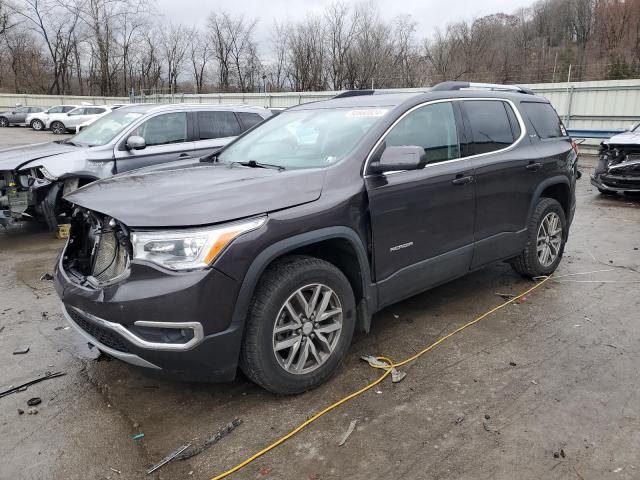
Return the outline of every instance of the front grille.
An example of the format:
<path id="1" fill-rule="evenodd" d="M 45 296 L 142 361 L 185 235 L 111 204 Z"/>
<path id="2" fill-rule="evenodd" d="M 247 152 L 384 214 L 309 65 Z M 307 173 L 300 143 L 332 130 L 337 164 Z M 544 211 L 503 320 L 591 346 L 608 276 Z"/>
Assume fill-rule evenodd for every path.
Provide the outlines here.
<path id="1" fill-rule="evenodd" d="M 81 328 L 91 336 L 98 342 L 115 350 L 126 353 L 131 353 L 126 343 L 119 334 L 109 329 L 95 323 L 84 316 L 79 312 L 72 308 L 67 308 L 67 311 L 72 320 Z"/>
<path id="2" fill-rule="evenodd" d="M 636 177 L 630 177 L 607 175 L 602 175 L 601 180 L 606 186 L 623 189 L 626 188 L 632 189 L 636 189 L 640 188 L 640 176 Z"/>

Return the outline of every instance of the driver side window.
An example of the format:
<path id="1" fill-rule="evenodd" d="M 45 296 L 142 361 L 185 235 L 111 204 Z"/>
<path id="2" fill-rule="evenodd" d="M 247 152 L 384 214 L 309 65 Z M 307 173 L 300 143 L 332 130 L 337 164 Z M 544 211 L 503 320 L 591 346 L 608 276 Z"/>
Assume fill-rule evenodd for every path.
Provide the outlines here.
<path id="1" fill-rule="evenodd" d="M 187 112 L 174 113 L 164 114 L 153 117 L 138 127 L 132 135 L 144 137 L 147 146 L 161 145 L 175 143 L 181 143 L 187 141 Z"/>
<path id="2" fill-rule="evenodd" d="M 424 148 L 426 155 L 427 163 L 433 163 L 460 158 L 459 142 L 453 106 L 450 102 L 443 102 L 426 105 L 415 110 L 404 117 L 387 135 L 383 144 L 384 148 L 392 146 L 418 146 Z M 378 153 L 381 155 L 383 150 Z"/>

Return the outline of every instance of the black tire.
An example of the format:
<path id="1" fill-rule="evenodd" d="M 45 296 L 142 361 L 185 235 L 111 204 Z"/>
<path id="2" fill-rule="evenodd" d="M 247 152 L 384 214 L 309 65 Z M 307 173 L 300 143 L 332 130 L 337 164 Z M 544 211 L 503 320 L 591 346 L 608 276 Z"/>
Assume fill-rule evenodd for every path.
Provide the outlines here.
<path id="1" fill-rule="evenodd" d="M 4 117 L 0 117 L 0 127 L 3 128 L 8 127 L 9 125 L 8 119 Z"/>
<path id="2" fill-rule="evenodd" d="M 567 224 L 564 210 L 557 200 L 550 198 L 541 198 L 538 202 L 529 221 L 527 237 L 527 242 L 524 249 L 520 255 L 512 259 L 510 263 L 514 270 L 524 277 L 530 278 L 541 276 L 549 275 L 555 271 L 562 258 L 563 253 L 567 236 Z M 562 231 L 560 248 L 556 258 L 551 264 L 546 266 L 542 264 L 538 256 L 537 245 L 538 232 L 543 219 L 551 212 L 556 213 L 560 220 Z"/>
<path id="3" fill-rule="evenodd" d="M 345 357 L 352 339 L 356 317 L 356 307 L 352 289 L 345 275 L 335 266 L 325 261 L 313 257 L 293 255 L 274 262 L 263 275 L 258 284 L 249 311 L 241 352 L 240 367 L 247 377 L 270 392 L 281 394 L 297 394 L 311 389 L 323 383 L 335 373 Z M 273 346 L 275 322 L 287 299 L 300 288 L 316 282 L 328 286 L 338 296 L 342 310 L 342 329 L 333 350 L 324 363 L 308 373 L 290 373 L 277 361 Z"/>
<path id="4" fill-rule="evenodd" d="M 50 126 L 51 132 L 57 135 L 66 133 L 66 129 L 63 123 L 58 121 L 54 121 Z"/>
<path id="5" fill-rule="evenodd" d="M 613 196 L 617 195 L 617 192 L 600 188 L 598 188 L 598 190 L 602 195 Z"/>
<path id="6" fill-rule="evenodd" d="M 44 128 L 44 124 L 41 120 L 37 119 L 33 119 L 30 125 L 33 130 L 36 131 L 42 131 Z"/>

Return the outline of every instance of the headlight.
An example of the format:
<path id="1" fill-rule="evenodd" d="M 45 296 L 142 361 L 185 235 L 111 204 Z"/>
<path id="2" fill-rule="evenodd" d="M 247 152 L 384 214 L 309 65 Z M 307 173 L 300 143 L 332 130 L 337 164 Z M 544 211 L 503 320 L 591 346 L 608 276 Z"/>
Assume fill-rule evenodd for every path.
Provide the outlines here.
<path id="1" fill-rule="evenodd" d="M 244 221 L 207 228 L 189 229 L 173 231 L 151 231 L 133 232 L 131 237 L 134 259 L 149 261 L 172 270 L 202 269 L 208 266 L 229 243 L 242 234 L 260 227 L 266 222 L 266 217 L 259 217 Z"/>
<path id="2" fill-rule="evenodd" d="M 59 178 L 49 172 L 46 168 L 41 166 L 39 169 L 40 172 L 44 178 L 50 181 L 55 181 Z"/>

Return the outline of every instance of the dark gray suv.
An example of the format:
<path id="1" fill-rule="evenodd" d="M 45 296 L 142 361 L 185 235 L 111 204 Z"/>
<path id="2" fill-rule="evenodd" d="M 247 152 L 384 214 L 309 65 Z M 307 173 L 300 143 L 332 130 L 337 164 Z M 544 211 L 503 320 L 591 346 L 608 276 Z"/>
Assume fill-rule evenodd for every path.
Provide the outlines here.
<path id="1" fill-rule="evenodd" d="M 497 261 L 508 261 L 522 276 L 550 275 L 560 262 L 574 212 L 578 151 L 549 102 L 522 88 L 454 83 L 444 83 L 425 93 L 345 94 L 336 99 L 293 107 L 244 134 L 219 152 L 186 166 L 171 166 L 121 175 L 81 188 L 65 198 L 74 205 L 71 237 L 55 268 L 55 285 L 68 321 L 97 348 L 132 364 L 190 379 L 231 380 L 239 366 L 249 378 L 270 391 L 288 394 L 304 391 L 320 384 L 334 373 L 347 353 L 354 329 L 369 331 L 372 314 L 393 303 Z"/>

